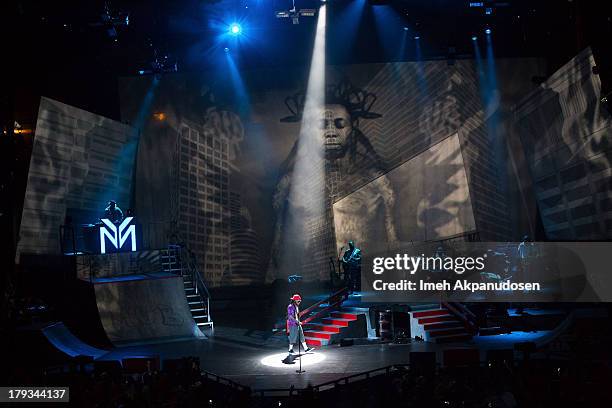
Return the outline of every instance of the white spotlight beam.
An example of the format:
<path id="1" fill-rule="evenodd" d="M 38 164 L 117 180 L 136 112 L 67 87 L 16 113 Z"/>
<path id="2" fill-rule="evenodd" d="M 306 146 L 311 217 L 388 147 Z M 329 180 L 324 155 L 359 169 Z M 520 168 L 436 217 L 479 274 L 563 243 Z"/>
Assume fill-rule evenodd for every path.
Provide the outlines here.
<path id="1" fill-rule="evenodd" d="M 291 194 L 292 202 L 298 205 L 302 203 L 316 204 L 315 206 L 309 205 L 305 212 L 315 216 L 322 215 L 323 211 L 325 186 L 324 173 L 324 142 L 320 125 L 322 119 L 325 100 L 325 43 L 326 21 L 326 6 L 322 5 L 319 11 L 315 38 L 304 108 L 299 136 L 297 156 L 294 170 Z"/>
<path id="2" fill-rule="evenodd" d="M 300 138 L 306 136 L 310 140 L 320 134 L 319 125 L 324 105 L 325 83 L 325 55 L 326 7 L 324 4 L 320 9 L 318 17 L 315 40 L 311 62 L 305 105 L 301 125 Z M 321 147 L 320 151 L 322 152 L 323 143 L 316 143 Z"/>
<path id="3" fill-rule="evenodd" d="M 297 152 L 292 176 L 288 202 L 289 222 L 287 229 L 289 236 L 284 240 L 286 244 L 281 256 L 281 264 L 283 269 L 294 264 L 294 260 L 309 256 L 308 251 L 313 226 L 324 221 L 325 211 L 325 179 L 324 140 L 321 128 L 325 99 L 325 43 L 326 21 L 326 6 L 322 5 L 319 10 L 313 51 L 306 94 L 299 135 Z"/>

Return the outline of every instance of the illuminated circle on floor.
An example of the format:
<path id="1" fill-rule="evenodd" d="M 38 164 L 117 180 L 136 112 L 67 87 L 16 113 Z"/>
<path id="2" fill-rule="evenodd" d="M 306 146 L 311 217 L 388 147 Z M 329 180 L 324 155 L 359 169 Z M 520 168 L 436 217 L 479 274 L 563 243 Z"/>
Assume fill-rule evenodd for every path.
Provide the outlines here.
<path id="1" fill-rule="evenodd" d="M 299 360 L 297 357 L 295 360 L 295 364 L 285 364 L 281 362 L 287 357 L 288 353 L 285 352 L 267 356 L 261 359 L 260 363 L 265 366 L 271 367 L 282 368 L 295 369 L 299 364 Z M 312 366 L 321 362 L 325 359 L 325 354 L 317 351 L 313 353 L 303 355 L 300 357 L 302 361 L 302 367 Z"/>

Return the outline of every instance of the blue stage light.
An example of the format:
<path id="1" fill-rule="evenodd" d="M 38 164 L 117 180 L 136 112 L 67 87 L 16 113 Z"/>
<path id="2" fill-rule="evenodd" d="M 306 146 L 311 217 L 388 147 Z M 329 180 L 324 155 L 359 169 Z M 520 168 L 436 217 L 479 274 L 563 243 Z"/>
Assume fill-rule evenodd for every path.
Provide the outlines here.
<path id="1" fill-rule="evenodd" d="M 490 28 L 486 28 L 485 30 L 485 34 L 490 35 L 492 31 Z"/>
<path id="2" fill-rule="evenodd" d="M 224 52 L 228 53 L 229 52 L 229 48 L 227 47 L 225 47 L 224 50 Z"/>
<path id="3" fill-rule="evenodd" d="M 236 36 L 240 34 L 242 30 L 240 25 L 236 23 L 234 23 L 230 25 L 229 30 L 230 34 Z"/>
<path id="4" fill-rule="evenodd" d="M 414 35 L 414 40 L 420 40 L 420 36 L 416 35 L 415 37 Z"/>
<path id="5" fill-rule="evenodd" d="M 142 75 L 146 72 L 144 70 L 140 70 L 137 72 L 141 75 Z"/>
<path id="6" fill-rule="evenodd" d="M 408 31 L 410 29 L 408 27 L 404 26 L 403 29 L 404 31 Z"/>
<path id="7" fill-rule="evenodd" d="M 471 37 L 472 41 L 477 41 L 477 35 L 476 37 L 475 35 Z"/>

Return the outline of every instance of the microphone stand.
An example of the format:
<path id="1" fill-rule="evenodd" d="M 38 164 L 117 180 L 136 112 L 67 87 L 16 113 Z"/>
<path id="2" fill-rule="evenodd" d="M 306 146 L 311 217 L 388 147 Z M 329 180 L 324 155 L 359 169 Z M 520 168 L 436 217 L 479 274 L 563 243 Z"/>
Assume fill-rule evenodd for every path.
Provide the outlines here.
<path id="1" fill-rule="evenodd" d="M 298 334 L 298 348 L 299 364 L 299 368 L 300 369 L 296 370 L 296 373 L 300 374 L 305 372 L 305 370 L 302 370 L 302 365 L 301 356 L 302 358 L 301 349 L 301 344 L 300 337 Z M 298 326 L 299 330 L 303 337 L 303 330 L 301 324 L 301 322 Z"/>

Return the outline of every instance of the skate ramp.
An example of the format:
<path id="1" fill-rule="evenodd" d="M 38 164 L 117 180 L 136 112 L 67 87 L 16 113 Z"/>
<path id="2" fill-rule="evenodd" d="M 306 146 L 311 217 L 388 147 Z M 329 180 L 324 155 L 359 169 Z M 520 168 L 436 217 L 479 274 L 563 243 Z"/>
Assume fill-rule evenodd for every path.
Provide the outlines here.
<path id="1" fill-rule="evenodd" d="M 129 343 L 152 342 L 160 342 L 175 339 L 198 337 L 202 335 L 192 317 L 187 303 L 182 277 L 169 274 L 165 276 L 149 277 L 140 275 L 140 279 L 126 280 L 124 276 L 117 280 L 105 279 L 94 283 L 95 295 L 101 322 L 110 341 L 115 345 L 121 345 Z"/>

